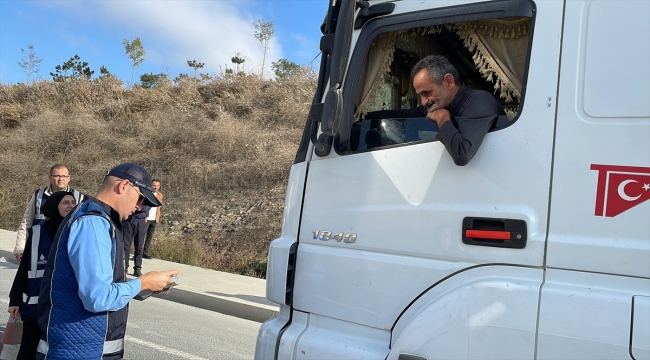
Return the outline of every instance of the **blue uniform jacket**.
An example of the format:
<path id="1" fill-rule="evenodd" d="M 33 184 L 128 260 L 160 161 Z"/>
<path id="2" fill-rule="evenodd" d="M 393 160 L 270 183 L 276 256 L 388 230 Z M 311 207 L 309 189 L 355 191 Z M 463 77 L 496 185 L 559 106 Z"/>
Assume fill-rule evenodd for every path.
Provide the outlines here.
<path id="1" fill-rule="evenodd" d="M 37 359 L 119 359 L 123 357 L 125 332 L 128 313 L 128 302 L 139 292 L 141 284 L 138 278 L 127 282 L 124 267 L 124 250 L 121 242 L 120 217 L 114 210 L 104 203 L 94 198 L 89 199 L 75 208 L 63 221 L 54 240 L 42 282 L 38 306 L 38 323 L 44 333 L 38 348 Z"/>

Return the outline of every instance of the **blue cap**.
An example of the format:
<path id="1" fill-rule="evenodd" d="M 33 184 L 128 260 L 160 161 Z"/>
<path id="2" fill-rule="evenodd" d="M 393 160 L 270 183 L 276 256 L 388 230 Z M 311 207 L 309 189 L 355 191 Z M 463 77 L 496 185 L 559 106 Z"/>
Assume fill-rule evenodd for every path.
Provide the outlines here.
<path id="1" fill-rule="evenodd" d="M 116 166 L 107 172 L 106 176 L 112 176 L 124 180 L 128 180 L 140 188 L 141 193 L 144 195 L 144 200 L 143 204 L 153 207 L 157 207 L 162 205 L 153 193 L 152 182 L 151 178 L 147 171 L 140 165 L 133 163 L 123 163 Z"/>

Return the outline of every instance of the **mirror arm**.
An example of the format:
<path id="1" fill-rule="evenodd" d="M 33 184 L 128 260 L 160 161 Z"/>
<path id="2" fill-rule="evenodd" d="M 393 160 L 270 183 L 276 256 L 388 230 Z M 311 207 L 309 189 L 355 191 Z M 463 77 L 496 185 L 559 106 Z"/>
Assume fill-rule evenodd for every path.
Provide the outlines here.
<path id="1" fill-rule="evenodd" d="M 310 140 L 314 146 L 315 152 L 317 156 L 326 156 L 331 152 L 332 137 L 325 134 L 318 136 L 318 126 L 321 120 L 325 103 L 316 103 L 311 106 L 310 111 L 308 116 L 310 125 Z"/>
<path id="2" fill-rule="evenodd" d="M 329 155 L 331 148 L 333 137 L 329 135 L 322 133 L 316 139 L 317 130 L 318 128 L 315 124 L 312 129 L 312 143 L 314 143 L 315 153 L 317 156 L 322 157 Z"/>

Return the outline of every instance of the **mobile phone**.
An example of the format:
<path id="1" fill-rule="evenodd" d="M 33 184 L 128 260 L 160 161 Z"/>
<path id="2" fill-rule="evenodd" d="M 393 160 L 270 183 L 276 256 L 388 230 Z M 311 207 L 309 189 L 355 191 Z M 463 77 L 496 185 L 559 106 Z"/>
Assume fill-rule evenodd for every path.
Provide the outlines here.
<path id="1" fill-rule="evenodd" d="M 134 299 L 139 300 L 141 301 L 146 299 L 152 295 L 158 293 L 166 291 L 177 285 L 176 281 L 168 284 L 162 290 L 154 292 L 148 290 L 144 290 L 137 294 L 134 298 Z"/>

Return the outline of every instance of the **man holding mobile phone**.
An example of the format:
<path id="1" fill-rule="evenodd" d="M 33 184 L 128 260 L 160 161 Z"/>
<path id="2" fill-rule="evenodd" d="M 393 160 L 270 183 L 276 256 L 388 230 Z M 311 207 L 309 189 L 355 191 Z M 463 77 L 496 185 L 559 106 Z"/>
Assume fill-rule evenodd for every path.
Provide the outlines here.
<path id="1" fill-rule="evenodd" d="M 38 323 L 44 333 L 37 350 L 37 359 L 122 359 L 124 354 L 124 341 L 128 312 L 128 302 L 143 290 L 155 292 L 165 288 L 180 271 L 174 270 L 147 273 L 127 282 L 124 264 L 124 249 L 121 232 L 121 223 L 143 205 L 159 206 L 161 202 L 153 195 L 149 173 L 141 166 L 133 163 L 123 163 L 113 168 L 107 173 L 95 198 L 90 197 L 66 216 L 54 240 L 44 273 L 38 304 Z"/>

